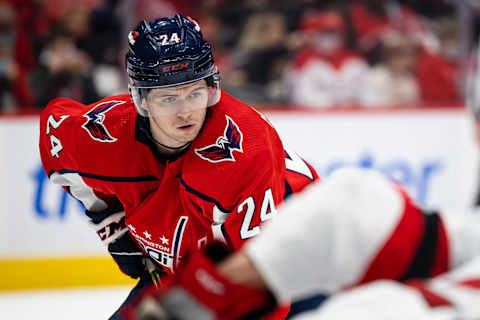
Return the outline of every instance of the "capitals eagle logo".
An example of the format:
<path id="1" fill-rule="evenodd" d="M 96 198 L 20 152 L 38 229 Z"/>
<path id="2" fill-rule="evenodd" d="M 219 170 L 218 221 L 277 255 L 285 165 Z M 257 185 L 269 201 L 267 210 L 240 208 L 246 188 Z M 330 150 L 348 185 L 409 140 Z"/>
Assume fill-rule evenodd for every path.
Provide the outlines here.
<path id="1" fill-rule="evenodd" d="M 216 143 L 199 149 L 195 149 L 195 153 L 203 159 L 211 162 L 232 161 L 236 161 L 233 155 L 233 151 L 243 152 L 242 145 L 243 135 L 239 128 L 236 124 L 230 117 L 226 116 L 227 122 L 226 127 L 224 131 L 224 135 L 217 138 Z"/>
<path id="2" fill-rule="evenodd" d="M 109 101 L 98 104 L 89 111 L 83 115 L 87 120 L 82 126 L 89 134 L 93 139 L 102 142 L 115 142 L 117 139 L 111 136 L 107 129 L 103 123 L 105 119 L 105 113 L 107 112 L 117 105 L 125 103 L 125 101 Z"/>

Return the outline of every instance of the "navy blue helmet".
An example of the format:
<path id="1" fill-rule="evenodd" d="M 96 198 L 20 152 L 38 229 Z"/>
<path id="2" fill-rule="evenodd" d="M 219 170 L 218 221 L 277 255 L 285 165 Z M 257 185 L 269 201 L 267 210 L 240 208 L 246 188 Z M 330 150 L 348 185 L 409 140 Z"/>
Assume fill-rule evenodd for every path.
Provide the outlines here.
<path id="1" fill-rule="evenodd" d="M 127 71 L 129 79 L 129 88 L 132 99 L 140 114 L 147 116 L 148 114 L 145 109 L 140 107 L 142 100 L 149 89 L 170 87 L 185 84 L 199 80 L 205 79 L 209 88 L 209 106 L 217 103 L 220 97 L 219 77 L 212 52 L 211 45 L 204 39 L 199 26 L 195 21 L 180 14 L 174 16 L 156 19 L 148 22 L 144 20 L 138 24 L 135 29 L 128 34 L 129 50 L 126 56 Z"/>

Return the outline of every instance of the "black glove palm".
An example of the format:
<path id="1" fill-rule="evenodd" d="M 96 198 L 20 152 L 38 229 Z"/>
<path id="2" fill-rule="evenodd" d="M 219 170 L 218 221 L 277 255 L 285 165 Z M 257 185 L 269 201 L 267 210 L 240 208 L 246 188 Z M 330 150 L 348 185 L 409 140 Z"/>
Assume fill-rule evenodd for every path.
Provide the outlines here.
<path id="1" fill-rule="evenodd" d="M 127 232 L 112 242 L 108 244 L 108 250 L 111 255 L 123 273 L 135 279 L 148 274 L 145 264 L 145 260 L 147 257 L 140 251 L 138 247 L 131 238 Z"/>

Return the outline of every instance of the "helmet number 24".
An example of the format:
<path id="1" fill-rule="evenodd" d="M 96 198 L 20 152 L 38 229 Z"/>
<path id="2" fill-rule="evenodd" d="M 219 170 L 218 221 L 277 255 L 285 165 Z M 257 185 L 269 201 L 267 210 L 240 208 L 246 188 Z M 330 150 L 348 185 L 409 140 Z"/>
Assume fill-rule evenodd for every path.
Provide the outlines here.
<path id="1" fill-rule="evenodd" d="M 168 34 L 161 34 L 159 37 L 161 41 L 160 44 L 163 45 L 169 45 L 177 43 L 181 42 L 180 41 L 180 40 L 177 33 L 175 32 L 174 34 L 173 32 L 169 39 Z"/>

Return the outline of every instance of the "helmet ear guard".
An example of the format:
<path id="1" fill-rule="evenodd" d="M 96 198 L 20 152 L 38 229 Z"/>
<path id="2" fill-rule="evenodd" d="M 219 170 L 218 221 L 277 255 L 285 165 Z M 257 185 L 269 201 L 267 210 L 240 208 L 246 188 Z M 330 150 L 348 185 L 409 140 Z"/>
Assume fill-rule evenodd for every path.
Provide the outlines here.
<path id="1" fill-rule="evenodd" d="M 215 73 L 209 77 L 205 78 L 209 92 L 208 104 L 206 105 L 209 107 L 214 105 L 218 103 L 221 97 L 220 81 L 221 79 L 218 71 L 216 67 L 215 69 Z"/>
<path id="2" fill-rule="evenodd" d="M 149 115 L 148 111 L 143 105 L 143 101 L 145 101 L 147 92 L 146 93 L 146 89 L 141 88 L 137 88 L 134 84 L 132 84 L 133 80 L 129 79 L 129 81 L 128 88 L 130 97 L 139 114 L 144 117 L 148 117 Z"/>
<path id="3" fill-rule="evenodd" d="M 129 33 L 129 50 L 126 56 L 126 62 L 129 81 L 129 89 L 130 95 L 139 113 L 144 116 L 148 116 L 148 111 L 141 106 L 146 93 L 143 89 L 164 88 L 186 84 L 203 79 L 207 81 L 209 91 L 208 98 L 208 106 L 214 105 L 219 101 L 221 93 L 220 86 L 220 78 L 214 60 L 210 44 L 204 40 L 198 24 L 185 16 L 178 14 L 173 17 L 161 18 L 149 22 L 145 21 L 140 22 L 136 29 Z"/>

